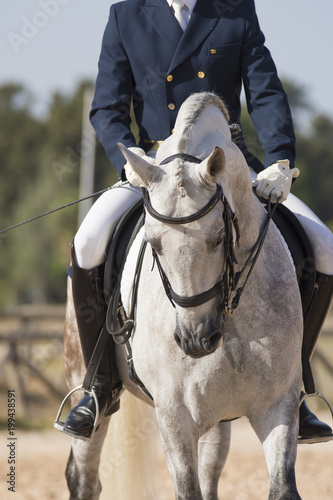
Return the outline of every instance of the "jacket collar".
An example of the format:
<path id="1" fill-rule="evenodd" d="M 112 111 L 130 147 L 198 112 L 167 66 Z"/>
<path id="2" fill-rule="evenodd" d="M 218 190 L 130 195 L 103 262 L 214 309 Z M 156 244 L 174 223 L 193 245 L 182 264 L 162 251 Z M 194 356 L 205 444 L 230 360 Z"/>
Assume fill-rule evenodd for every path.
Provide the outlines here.
<path id="1" fill-rule="evenodd" d="M 183 33 L 183 32 L 172 12 L 166 0 L 147 0 L 141 8 L 150 23 L 151 22 L 157 32 L 168 44 L 172 49 L 173 53 L 175 52 Z"/>

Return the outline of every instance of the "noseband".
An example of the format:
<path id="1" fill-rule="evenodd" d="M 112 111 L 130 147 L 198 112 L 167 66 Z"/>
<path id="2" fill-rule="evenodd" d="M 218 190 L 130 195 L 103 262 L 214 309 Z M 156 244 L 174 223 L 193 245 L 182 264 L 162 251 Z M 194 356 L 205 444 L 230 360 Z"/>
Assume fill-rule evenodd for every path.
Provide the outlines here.
<path id="1" fill-rule="evenodd" d="M 238 221 L 229 204 L 223 192 L 221 185 L 216 184 L 216 192 L 206 205 L 203 208 L 191 215 L 182 217 L 173 217 L 162 215 L 153 208 L 151 204 L 148 191 L 144 188 L 142 189 L 145 208 L 150 215 L 161 222 L 174 225 L 190 223 L 200 219 L 211 211 L 220 200 L 223 204 L 224 208 L 223 213 L 223 218 L 225 226 L 225 235 L 224 244 L 225 248 L 224 259 L 224 269 L 222 279 L 216 283 L 213 287 L 206 291 L 196 295 L 190 296 L 182 296 L 175 293 L 162 267 L 156 251 L 152 248 L 154 263 L 156 262 L 166 294 L 173 306 L 177 305 L 184 308 L 195 307 L 205 303 L 219 295 L 224 291 L 224 300 L 228 300 L 230 287 L 234 282 L 234 265 L 237 261 L 234 251 L 233 232 L 232 228 L 234 227 L 236 231 L 236 242 L 238 245 L 239 237 Z M 164 165 L 177 158 L 196 163 L 200 163 L 203 161 L 189 154 L 178 153 L 169 157 L 162 161 L 160 165 Z M 223 310 L 227 306 L 225 302 Z"/>

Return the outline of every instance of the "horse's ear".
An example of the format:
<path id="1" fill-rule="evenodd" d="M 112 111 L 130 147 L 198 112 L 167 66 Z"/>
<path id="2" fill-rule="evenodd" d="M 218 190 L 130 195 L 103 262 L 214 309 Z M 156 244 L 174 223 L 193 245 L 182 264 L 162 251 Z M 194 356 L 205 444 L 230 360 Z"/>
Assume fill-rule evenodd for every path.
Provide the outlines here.
<path id="1" fill-rule="evenodd" d="M 120 149 L 126 160 L 125 168 L 126 176 L 128 180 L 133 186 L 144 187 L 148 187 L 149 182 L 150 182 L 155 169 L 153 165 L 137 154 L 124 146 L 123 144 L 117 143 Z"/>
<path id="2" fill-rule="evenodd" d="M 216 182 L 216 180 L 222 172 L 224 168 L 225 164 L 225 155 L 223 150 L 219 147 L 215 147 L 215 148 L 211 154 L 208 158 L 206 166 L 206 174 L 212 182 Z"/>

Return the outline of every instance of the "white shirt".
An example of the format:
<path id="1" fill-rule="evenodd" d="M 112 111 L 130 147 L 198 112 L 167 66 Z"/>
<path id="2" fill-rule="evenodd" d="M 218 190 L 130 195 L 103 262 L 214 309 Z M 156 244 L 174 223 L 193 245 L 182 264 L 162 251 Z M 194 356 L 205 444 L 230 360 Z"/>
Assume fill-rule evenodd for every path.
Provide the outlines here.
<path id="1" fill-rule="evenodd" d="M 187 24 L 190 18 L 197 0 L 183 0 L 187 8 L 185 9 L 183 9 L 183 16 Z M 173 0 L 167 0 L 167 2 L 172 9 Z"/>

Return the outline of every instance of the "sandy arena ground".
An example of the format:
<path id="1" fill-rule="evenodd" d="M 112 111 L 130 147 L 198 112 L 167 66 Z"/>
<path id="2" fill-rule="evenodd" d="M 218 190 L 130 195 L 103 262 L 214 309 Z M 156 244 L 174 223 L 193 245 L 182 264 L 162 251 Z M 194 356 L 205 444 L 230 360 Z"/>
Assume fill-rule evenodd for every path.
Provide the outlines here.
<path id="1" fill-rule="evenodd" d="M 0 433 L 1 452 L 0 483 L 0 499 L 5 500 L 64 500 L 69 498 L 64 476 L 65 466 L 69 452 L 70 439 L 56 430 L 42 432 L 18 432 L 16 453 L 17 461 L 17 471 L 16 492 L 12 493 L 7 490 L 5 474 L 7 470 L 6 445 L 7 433 Z M 233 423 L 231 451 L 220 481 L 220 497 L 224 500 L 263 500 L 267 498 L 268 486 L 268 476 L 261 446 L 246 420 L 242 419 Z M 299 490 L 303 500 L 333 500 L 333 441 L 324 444 L 308 445 L 299 446 L 296 471 Z M 171 482 L 161 453 L 159 453 L 158 489 L 161 500 L 174 500 Z M 105 491 L 102 495 L 103 499 L 114 498 Z"/>

